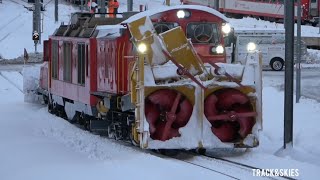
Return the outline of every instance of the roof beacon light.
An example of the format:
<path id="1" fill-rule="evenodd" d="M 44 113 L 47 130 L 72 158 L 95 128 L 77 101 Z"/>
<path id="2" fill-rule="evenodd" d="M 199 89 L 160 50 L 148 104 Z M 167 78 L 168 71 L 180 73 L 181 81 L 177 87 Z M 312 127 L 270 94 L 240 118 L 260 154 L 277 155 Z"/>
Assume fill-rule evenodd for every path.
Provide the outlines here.
<path id="1" fill-rule="evenodd" d="M 147 50 L 147 46 L 143 43 L 142 43 L 138 45 L 138 51 L 141 53 L 145 53 Z"/>
<path id="2" fill-rule="evenodd" d="M 231 27 L 228 23 L 224 23 L 222 26 L 222 29 L 223 33 L 228 34 L 231 32 Z"/>
<path id="3" fill-rule="evenodd" d="M 185 11 L 181 10 L 177 11 L 177 17 L 180 18 L 184 18 L 186 15 Z"/>

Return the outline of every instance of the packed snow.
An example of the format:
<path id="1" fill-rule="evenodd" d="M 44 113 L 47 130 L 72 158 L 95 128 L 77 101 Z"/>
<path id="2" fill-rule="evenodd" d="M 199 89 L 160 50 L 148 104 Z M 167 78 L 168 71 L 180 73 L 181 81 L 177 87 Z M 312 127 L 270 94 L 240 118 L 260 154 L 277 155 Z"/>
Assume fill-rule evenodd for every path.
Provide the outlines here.
<path id="1" fill-rule="evenodd" d="M 84 131 L 60 118 L 54 116 L 48 113 L 45 107 L 24 102 L 24 97 L 18 87 L 22 87 L 21 74 L 2 71 L 2 74 L 11 74 L 9 79 L 21 79 L 13 83 L 0 76 L 0 114 L 5 118 L 1 118 L 0 137 L 2 144 L 0 151 L 0 176 L 4 179 L 85 179 L 89 177 L 100 179 L 107 177 L 114 179 L 124 179 L 123 171 L 134 174 L 142 169 L 144 176 L 132 176 L 133 180 L 149 177 L 153 179 L 200 179 L 225 178 L 217 174 L 169 159 L 164 159 L 151 155 L 145 151 L 141 151 L 108 139 Z M 318 120 L 320 109 L 319 103 L 313 100 L 303 98 L 300 104 L 295 104 L 294 148 L 287 153 L 278 157 L 274 155 L 282 146 L 283 130 L 283 92 L 279 91 L 272 87 L 263 87 L 263 130 L 260 136 L 260 146 L 247 152 L 243 155 L 229 158 L 233 160 L 259 167 L 268 168 L 300 168 L 300 179 L 314 179 L 314 171 L 320 169 L 319 142 L 314 140 L 320 135 L 314 128 L 320 125 Z"/>

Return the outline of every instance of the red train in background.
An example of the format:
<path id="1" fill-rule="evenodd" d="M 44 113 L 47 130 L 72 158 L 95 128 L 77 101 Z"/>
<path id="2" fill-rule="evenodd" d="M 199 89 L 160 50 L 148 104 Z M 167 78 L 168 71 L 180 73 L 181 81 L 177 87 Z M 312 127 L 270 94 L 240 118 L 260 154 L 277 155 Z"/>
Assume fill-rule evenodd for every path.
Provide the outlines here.
<path id="1" fill-rule="evenodd" d="M 264 20 L 277 21 L 283 21 L 284 15 L 284 0 L 219 0 L 219 10 L 220 12 L 232 17 L 251 16 L 259 18 Z M 318 0 L 301 0 L 302 9 L 302 13 L 301 15 L 303 23 L 310 23 L 313 25 L 317 25 L 319 21 L 319 17 L 320 1 Z M 182 3 L 186 4 L 190 4 L 202 5 L 210 7 L 215 8 L 215 0 L 181 0 Z M 297 17 L 297 3 L 295 3 L 295 14 Z"/>
<path id="2" fill-rule="evenodd" d="M 226 64 L 226 57 L 225 48 L 232 34 L 226 17 L 209 7 L 181 5 L 137 13 L 131 12 L 123 13 L 121 17 L 106 17 L 102 15 L 87 13 L 73 13 L 70 25 L 61 25 L 49 39 L 44 42 L 44 63 L 41 68 L 40 83 L 39 91 L 43 96 L 50 112 L 62 117 L 73 123 L 79 123 L 89 130 L 97 132 L 105 132 L 108 136 L 116 139 L 129 140 L 143 148 L 158 149 L 188 149 L 218 147 L 254 147 L 258 145 L 258 137 L 257 133 L 261 127 L 262 120 L 261 111 L 261 76 L 254 74 L 249 75 L 255 80 L 246 80 L 244 85 L 230 81 L 248 76 L 241 73 L 259 72 L 259 66 L 254 66 L 253 70 L 244 70 L 245 66 Z M 227 74 L 228 70 L 240 68 L 239 75 L 233 79 Z"/>

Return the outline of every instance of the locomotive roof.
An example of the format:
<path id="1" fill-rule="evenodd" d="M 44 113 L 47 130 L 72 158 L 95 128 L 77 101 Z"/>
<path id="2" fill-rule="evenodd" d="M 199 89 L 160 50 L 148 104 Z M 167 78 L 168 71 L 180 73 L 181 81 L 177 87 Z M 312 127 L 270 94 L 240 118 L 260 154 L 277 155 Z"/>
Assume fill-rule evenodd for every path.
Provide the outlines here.
<path id="1" fill-rule="evenodd" d="M 128 23 L 130 22 L 146 16 L 151 16 L 159 13 L 177 9 L 177 10 L 182 9 L 197 10 L 206 12 L 214 15 L 220 18 L 226 22 L 228 22 L 228 18 L 227 18 L 222 14 L 214 9 L 205 6 L 195 5 L 179 5 L 175 6 L 166 6 L 159 8 L 142 12 L 136 13 L 138 12 L 129 12 L 123 13 L 123 18 L 114 18 L 96 17 L 90 13 L 76 13 L 72 15 L 71 24 L 67 25 L 62 25 L 55 31 L 54 36 L 77 37 L 87 38 L 94 37 L 98 37 L 111 36 L 115 37 L 120 36 L 120 29 L 124 27 L 119 24 L 122 23 Z"/>
<path id="2" fill-rule="evenodd" d="M 129 18 L 122 23 L 128 23 L 135 20 L 139 19 L 145 16 L 150 16 L 163 12 L 177 9 L 177 10 L 181 9 L 185 9 L 196 10 L 207 12 L 216 16 L 222 19 L 226 22 L 230 21 L 228 19 L 228 18 L 221 13 L 212 8 L 206 7 L 207 6 L 193 5 L 179 5 L 175 6 L 166 6 L 159 8 L 145 11 L 134 15 Z"/>
<path id="3" fill-rule="evenodd" d="M 99 28 L 97 27 L 101 27 L 110 26 L 106 29 L 114 29 L 117 24 L 119 24 L 133 14 L 138 13 L 136 12 L 124 12 L 126 13 L 122 13 L 122 16 L 117 18 L 103 17 L 97 16 L 93 14 L 89 13 L 73 13 L 71 19 L 70 24 L 66 25 L 60 25 L 60 27 L 54 32 L 53 36 L 75 37 L 86 38 L 94 37 L 97 36 Z"/>

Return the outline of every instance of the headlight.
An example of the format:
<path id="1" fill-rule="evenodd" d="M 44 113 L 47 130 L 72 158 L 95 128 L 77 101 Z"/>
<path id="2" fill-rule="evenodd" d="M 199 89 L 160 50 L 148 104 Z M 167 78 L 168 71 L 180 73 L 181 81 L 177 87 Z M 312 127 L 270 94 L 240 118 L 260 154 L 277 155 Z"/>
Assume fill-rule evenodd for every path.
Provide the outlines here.
<path id="1" fill-rule="evenodd" d="M 178 10 L 177 13 L 177 17 L 181 19 L 182 18 L 189 18 L 191 15 L 190 11 L 186 10 Z"/>
<path id="2" fill-rule="evenodd" d="M 227 23 L 226 23 L 222 25 L 222 29 L 223 33 L 228 34 L 231 32 L 231 26 Z"/>
<path id="3" fill-rule="evenodd" d="M 222 45 L 218 45 L 216 48 L 216 53 L 219 54 L 223 54 L 224 52 L 224 47 Z"/>
<path id="4" fill-rule="evenodd" d="M 218 47 L 212 47 L 211 50 L 211 54 L 223 54 L 224 52 L 224 47 L 221 45 L 216 46 Z"/>
<path id="5" fill-rule="evenodd" d="M 147 50 L 147 46 L 143 43 L 142 43 L 138 45 L 138 51 L 141 53 L 145 53 Z"/>
<path id="6" fill-rule="evenodd" d="M 247 51 L 250 52 L 254 52 L 256 49 L 256 44 L 252 42 L 249 42 L 247 45 Z"/>
<path id="7" fill-rule="evenodd" d="M 183 10 L 179 10 L 178 12 L 177 10 L 177 17 L 180 18 L 184 18 L 186 14 L 185 13 Z"/>

